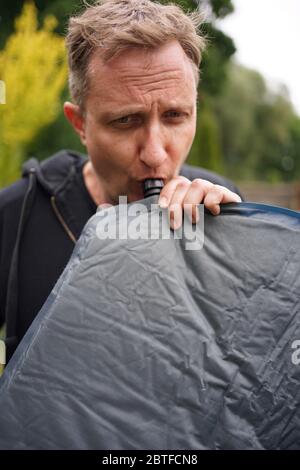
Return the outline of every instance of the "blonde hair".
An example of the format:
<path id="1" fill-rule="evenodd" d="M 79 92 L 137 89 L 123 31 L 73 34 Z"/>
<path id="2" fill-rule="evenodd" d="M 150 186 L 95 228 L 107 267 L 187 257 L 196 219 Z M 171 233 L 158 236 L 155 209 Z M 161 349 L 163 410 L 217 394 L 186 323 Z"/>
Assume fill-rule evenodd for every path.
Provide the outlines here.
<path id="1" fill-rule="evenodd" d="M 88 7 L 82 14 L 70 18 L 66 42 L 68 53 L 69 75 L 69 87 L 72 99 L 83 109 L 85 96 L 88 90 L 88 66 L 92 55 L 96 49 L 101 49 L 103 61 L 106 61 L 130 47 L 137 47 L 154 48 L 164 44 L 168 41 L 174 39 L 179 42 L 193 66 L 197 84 L 199 79 L 199 68 L 203 51 L 205 47 L 205 39 L 200 33 L 199 29 L 204 19 L 202 14 L 198 11 L 185 14 L 181 8 L 173 4 L 165 5 L 148 0 L 101 0 Z"/>

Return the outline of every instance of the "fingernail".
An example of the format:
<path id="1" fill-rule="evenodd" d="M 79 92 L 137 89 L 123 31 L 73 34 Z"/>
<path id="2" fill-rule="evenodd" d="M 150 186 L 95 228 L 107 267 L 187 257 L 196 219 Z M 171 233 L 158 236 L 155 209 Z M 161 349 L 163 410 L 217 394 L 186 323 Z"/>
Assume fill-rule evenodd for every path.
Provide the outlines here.
<path id="1" fill-rule="evenodd" d="M 175 230 L 179 229 L 181 226 L 181 222 L 175 219 L 174 220 L 170 222 L 171 226 L 172 229 Z"/>
<path id="2" fill-rule="evenodd" d="M 215 215 L 219 215 L 221 210 L 220 211 L 220 207 L 219 205 L 215 205 L 211 210 L 212 214 Z"/>
<path id="3" fill-rule="evenodd" d="M 168 207 L 168 200 L 167 198 L 163 196 L 163 198 L 162 196 L 159 200 L 159 205 L 161 208 L 165 208 Z"/>
<path id="4" fill-rule="evenodd" d="M 174 214 L 176 213 L 171 211 L 170 214 L 170 220 L 171 228 L 174 230 L 176 230 L 180 228 L 182 224 L 182 217 L 180 217 L 180 214 Z"/>

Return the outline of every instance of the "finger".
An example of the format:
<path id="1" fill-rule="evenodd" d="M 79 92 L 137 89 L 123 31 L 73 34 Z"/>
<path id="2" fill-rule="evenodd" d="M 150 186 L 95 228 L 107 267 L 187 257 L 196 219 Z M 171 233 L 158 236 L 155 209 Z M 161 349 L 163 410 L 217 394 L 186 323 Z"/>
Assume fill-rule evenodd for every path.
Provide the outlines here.
<path id="1" fill-rule="evenodd" d="M 182 176 L 178 176 L 169 181 L 163 188 L 161 191 L 158 203 L 161 208 L 166 208 L 170 205 L 169 204 L 179 182 L 185 182 L 186 184 L 190 184 L 190 180 Z"/>
<path id="2" fill-rule="evenodd" d="M 170 223 L 171 227 L 175 230 L 180 228 L 182 224 L 183 214 L 183 202 L 191 183 L 188 179 L 187 181 L 178 181 L 177 185 L 170 200 L 169 205 L 169 209 Z"/>
<path id="3" fill-rule="evenodd" d="M 220 204 L 223 203 L 237 202 L 241 202 L 241 199 L 239 195 L 222 186 L 214 185 L 212 189 L 208 192 L 204 199 L 204 205 L 212 214 L 217 215 L 220 213 Z"/>
<path id="4" fill-rule="evenodd" d="M 209 181 L 197 178 L 197 179 L 193 180 L 185 197 L 183 203 L 183 207 L 185 212 L 189 218 L 192 223 L 197 223 L 199 220 L 199 211 L 198 206 L 203 200 L 206 195 L 209 191 L 214 185 Z"/>
<path id="5" fill-rule="evenodd" d="M 198 204 L 194 204 L 184 203 L 183 206 L 185 216 L 188 216 L 189 221 L 192 223 L 198 223 L 200 219 Z"/>

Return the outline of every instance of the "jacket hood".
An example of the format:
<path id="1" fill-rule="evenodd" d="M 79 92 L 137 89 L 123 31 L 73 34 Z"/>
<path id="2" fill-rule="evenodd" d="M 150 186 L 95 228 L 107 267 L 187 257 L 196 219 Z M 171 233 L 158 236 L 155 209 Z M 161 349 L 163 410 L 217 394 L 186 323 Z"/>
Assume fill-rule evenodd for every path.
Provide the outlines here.
<path id="1" fill-rule="evenodd" d="M 34 172 L 39 183 L 50 196 L 55 195 L 61 191 L 67 184 L 69 180 L 73 178 L 75 173 L 81 168 L 88 158 L 87 156 L 71 150 L 63 150 L 58 152 L 46 160 L 41 162 L 34 158 L 32 158 L 25 162 L 22 168 L 22 176 L 24 177 L 28 176 L 30 172 Z"/>

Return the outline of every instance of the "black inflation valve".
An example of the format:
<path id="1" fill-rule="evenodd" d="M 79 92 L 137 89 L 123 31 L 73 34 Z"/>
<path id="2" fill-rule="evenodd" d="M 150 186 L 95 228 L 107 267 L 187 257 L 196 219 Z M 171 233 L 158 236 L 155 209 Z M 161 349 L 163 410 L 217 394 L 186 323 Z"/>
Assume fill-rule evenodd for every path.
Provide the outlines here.
<path id="1" fill-rule="evenodd" d="M 159 195 L 164 185 L 164 181 L 161 179 L 146 179 L 144 182 L 144 198 L 146 198 L 155 195 Z"/>

